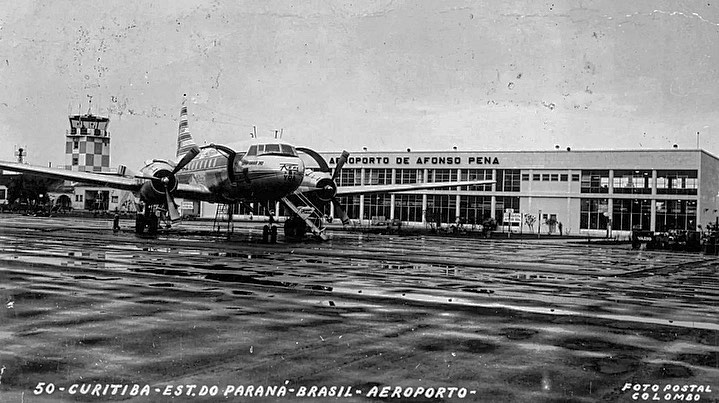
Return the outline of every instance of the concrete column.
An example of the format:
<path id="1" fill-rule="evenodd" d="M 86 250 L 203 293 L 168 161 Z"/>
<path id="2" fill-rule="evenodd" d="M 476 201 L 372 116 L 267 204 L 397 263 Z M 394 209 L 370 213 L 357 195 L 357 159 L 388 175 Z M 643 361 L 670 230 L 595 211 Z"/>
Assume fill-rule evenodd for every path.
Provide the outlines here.
<path id="1" fill-rule="evenodd" d="M 609 170 L 609 182 L 608 193 L 609 195 L 613 195 L 614 193 L 613 183 L 614 175 L 614 170 Z"/>
<path id="2" fill-rule="evenodd" d="M 391 173 L 391 179 L 390 184 L 396 184 L 396 168 L 392 168 Z"/>
<path id="3" fill-rule="evenodd" d="M 455 196 L 456 198 L 455 219 L 457 217 L 461 217 L 460 211 L 461 213 L 460 206 L 460 196 L 459 194 Z M 465 219 L 467 218 L 465 217 L 464 217 Z"/>
<path id="4" fill-rule="evenodd" d="M 495 212 L 496 208 L 496 197 L 497 196 L 493 195 L 491 197 L 491 217 L 496 220 Z M 495 185 L 493 183 L 492 187 L 494 188 Z"/>
<path id="5" fill-rule="evenodd" d="M 657 183 L 657 170 L 652 170 L 652 176 L 650 184 L 651 190 L 651 195 L 654 196 L 657 194 L 656 181 Z"/>
<path id="6" fill-rule="evenodd" d="M 608 199 L 607 212 L 608 216 L 607 217 L 608 221 L 613 219 L 613 198 L 609 197 Z M 610 238 L 612 236 L 613 226 L 614 224 L 612 220 L 612 223 L 609 228 L 610 228 L 610 232 L 609 234 Z M 611 177 L 611 170 L 610 172 L 610 179 Z M 610 188 L 610 193 L 612 190 L 610 186 Z"/>
<path id="7" fill-rule="evenodd" d="M 496 186 L 497 176 L 497 171 L 496 169 L 492 169 L 492 177 L 495 182 L 496 183 L 492 183 L 491 188 L 491 190 L 493 193 L 497 191 Z M 493 204 L 494 202 L 494 195 L 493 197 Z"/>
<path id="8" fill-rule="evenodd" d="M 657 184 L 657 170 L 653 168 L 652 172 L 652 176 L 650 184 L 652 197 L 651 201 L 651 205 L 650 230 L 652 231 L 656 231 L 656 225 L 657 221 L 656 214 L 656 206 Z"/>
<path id="9" fill-rule="evenodd" d="M 365 195 L 363 194 L 361 195 L 360 196 L 360 200 L 359 217 L 360 225 L 364 225 L 364 203 Z"/>
<path id="10" fill-rule="evenodd" d="M 392 221 L 395 217 L 395 194 L 391 194 L 390 196 L 391 202 L 390 214 L 390 218 Z M 394 168 L 393 171 L 394 173 Z"/>
<path id="11" fill-rule="evenodd" d="M 423 194 L 422 197 L 422 212 L 423 210 L 422 219 L 422 224 L 425 225 L 426 225 L 426 221 L 427 203 L 428 194 Z"/>
<path id="12" fill-rule="evenodd" d="M 652 199 L 651 202 L 651 208 L 650 227 L 650 231 L 656 231 L 656 199 Z M 654 171 L 654 175 L 655 173 L 657 171 Z"/>
<path id="13" fill-rule="evenodd" d="M 365 169 L 367 168 L 361 168 L 360 173 L 361 176 L 360 181 L 360 185 L 365 185 Z"/>

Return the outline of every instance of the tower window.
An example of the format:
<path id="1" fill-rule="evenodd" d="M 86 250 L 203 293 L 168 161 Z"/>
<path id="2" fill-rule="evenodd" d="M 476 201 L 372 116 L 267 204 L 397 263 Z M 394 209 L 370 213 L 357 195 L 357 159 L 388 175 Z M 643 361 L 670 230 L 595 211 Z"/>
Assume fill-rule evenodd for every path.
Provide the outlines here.
<path id="1" fill-rule="evenodd" d="M 73 143 L 73 149 L 75 150 L 79 148 L 79 142 L 78 140 L 74 140 Z"/>
<path id="2" fill-rule="evenodd" d="M 73 166 L 77 166 L 78 164 L 79 158 L 77 157 L 73 157 L 72 160 L 72 164 Z"/>

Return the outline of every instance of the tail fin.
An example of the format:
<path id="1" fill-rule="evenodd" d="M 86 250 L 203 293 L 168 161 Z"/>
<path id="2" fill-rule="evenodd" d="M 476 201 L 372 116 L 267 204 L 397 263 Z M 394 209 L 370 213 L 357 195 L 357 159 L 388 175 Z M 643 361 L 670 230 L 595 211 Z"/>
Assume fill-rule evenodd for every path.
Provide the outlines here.
<path id="1" fill-rule="evenodd" d="M 189 130 L 188 124 L 187 111 L 186 100 L 183 100 L 180 115 L 180 119 L 178 132 L 177 149 L 176 157 L 181 157 L 185 155 L 192 147 L 196 145 L 193 139 Z"/>

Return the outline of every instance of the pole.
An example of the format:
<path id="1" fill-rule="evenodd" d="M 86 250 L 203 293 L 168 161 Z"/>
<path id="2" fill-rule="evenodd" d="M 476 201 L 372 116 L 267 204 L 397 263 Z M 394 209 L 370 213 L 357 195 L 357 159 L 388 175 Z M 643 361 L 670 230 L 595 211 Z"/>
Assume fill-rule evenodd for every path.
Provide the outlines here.
<path id="1" fill-rule="evenodd" d="M 541 228 L 541 217 L 542 209 L 538 210 L 537 223 L 538 229 L 537 236 L 538 234 L 538 239 L 540 238 Z"/>
<path id="2" fill-rule="evenodd" d="M 508 221 L 507 219 L 508 225 L 508 234 L 507 232 L 508 238 L 510 238 L 512 229 L 511 216 L 512 213 L 508 213 Z"/>

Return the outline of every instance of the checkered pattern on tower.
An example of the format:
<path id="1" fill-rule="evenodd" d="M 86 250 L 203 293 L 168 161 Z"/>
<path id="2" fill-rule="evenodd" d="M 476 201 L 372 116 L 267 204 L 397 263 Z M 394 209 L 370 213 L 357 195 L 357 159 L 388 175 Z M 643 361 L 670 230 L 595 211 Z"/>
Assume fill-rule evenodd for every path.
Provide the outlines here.
<path id="1" fill-rule="evenodd" d="M 183 102 L 180 114 L 180 119 L 178 133 L 178 137 L 177 150 L 176 157 L 181 157 L 185 155 L 192 147 L 196 145 L 192 138 L 188 125 L 187 111 L 187 107 L 184 102 Z"/>

